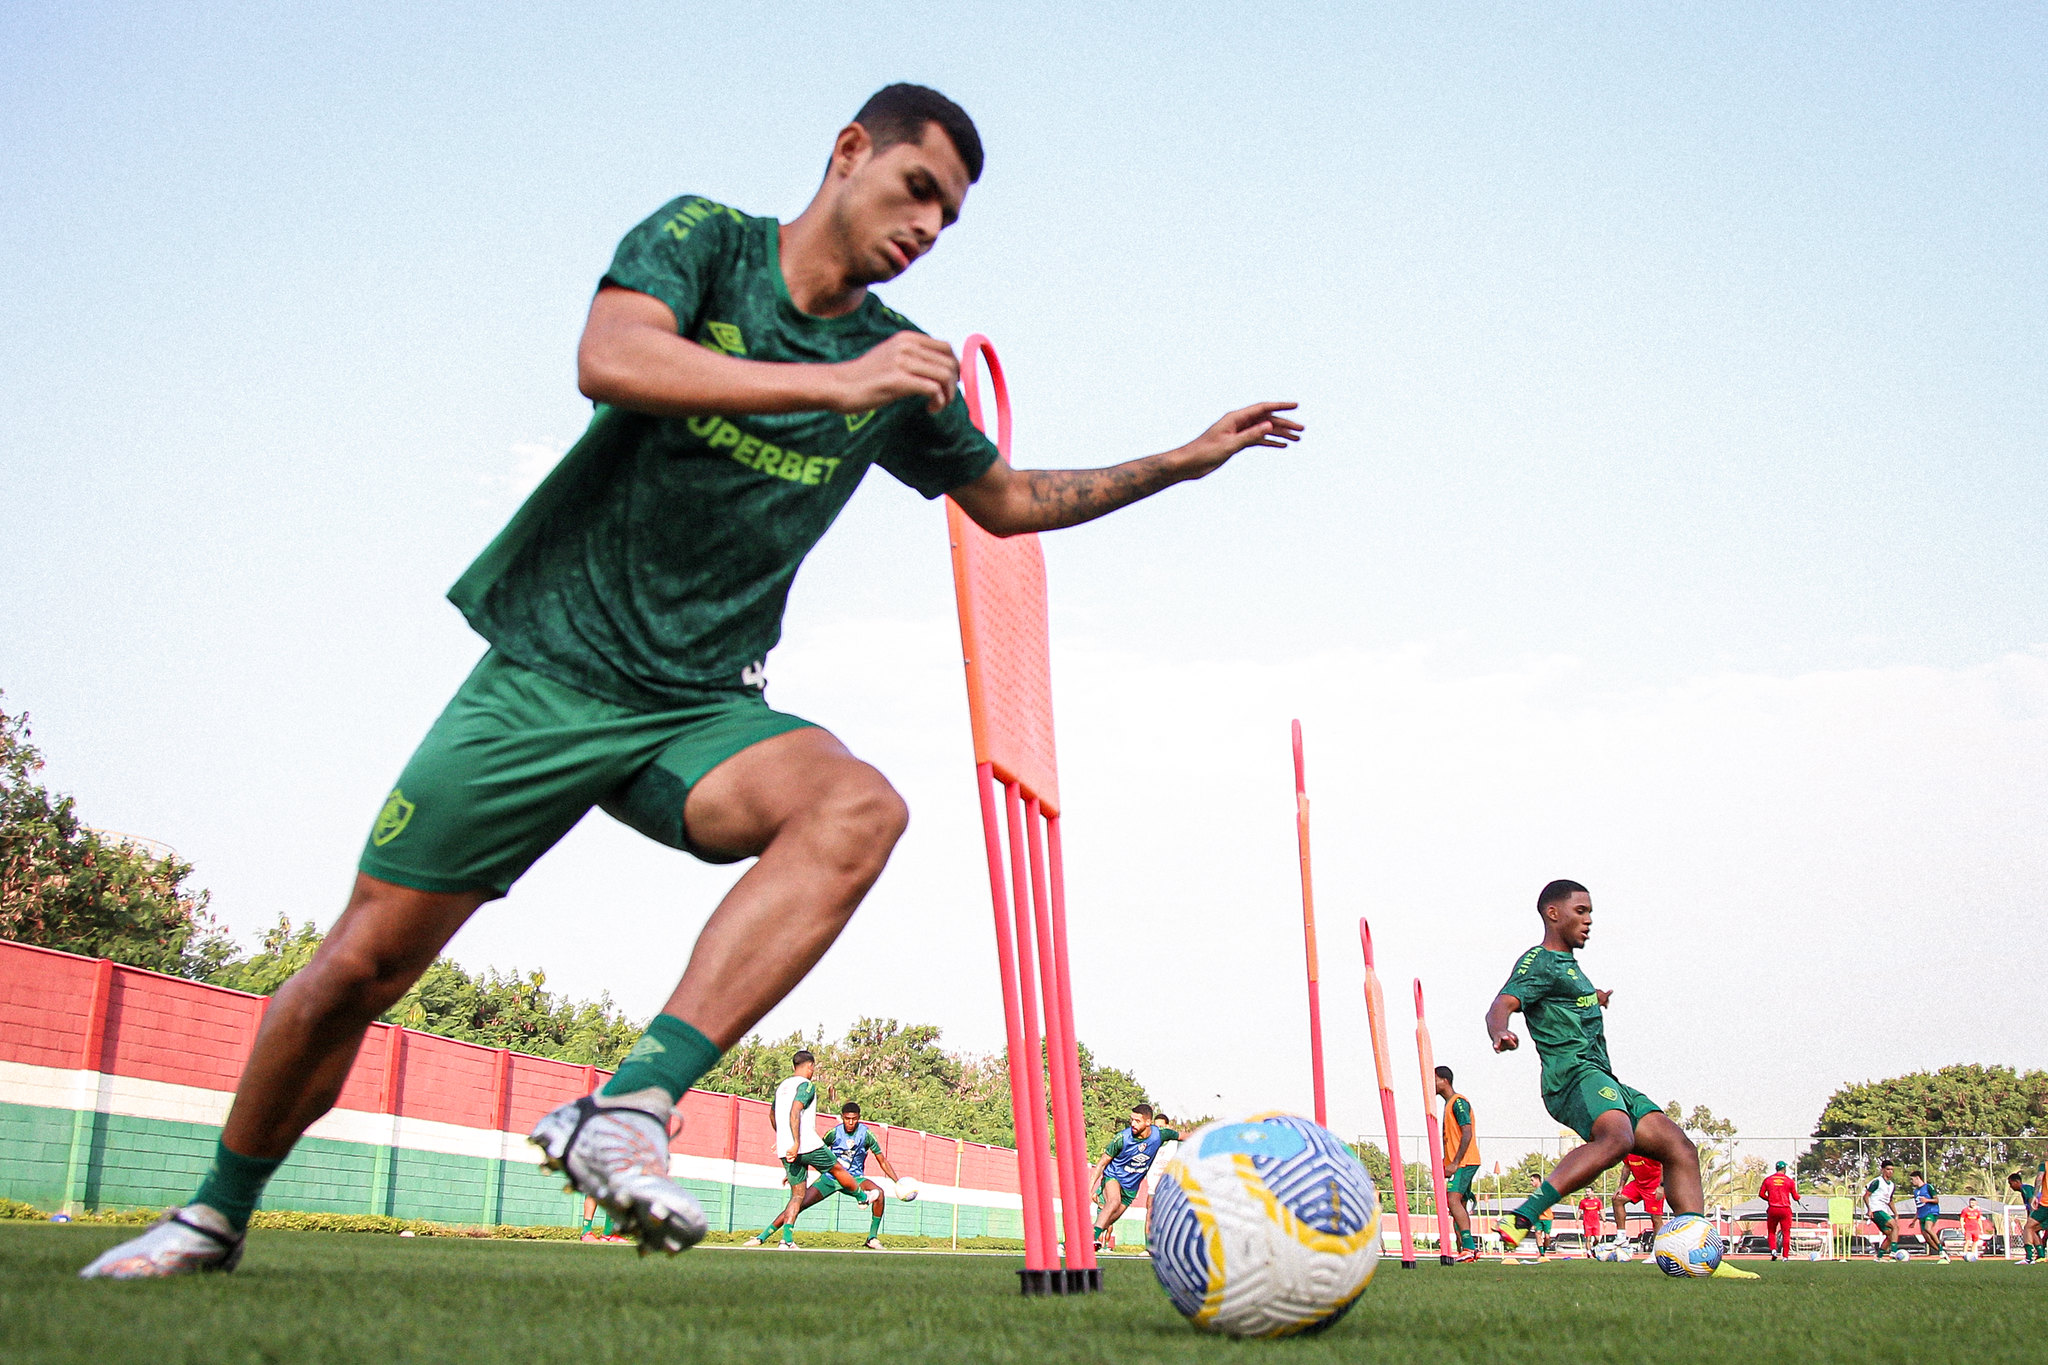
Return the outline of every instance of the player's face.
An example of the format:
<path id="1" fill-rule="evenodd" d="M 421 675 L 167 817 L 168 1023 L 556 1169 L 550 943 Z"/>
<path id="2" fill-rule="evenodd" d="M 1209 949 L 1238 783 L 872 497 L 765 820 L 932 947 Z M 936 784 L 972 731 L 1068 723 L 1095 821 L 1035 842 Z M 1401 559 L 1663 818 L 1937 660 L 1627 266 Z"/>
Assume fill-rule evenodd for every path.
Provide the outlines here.
<path id="1" fill-rule="evenodd" d="M 858 1114 L 842 1114 L 842 1123 L 844 1130 L 850 1133 L 856 1130 L 860 1122 Z"/>
<path id="2" fill-rule="evenodd" d="M 1575 891 L 1566 901 L 1548 908 L 1546 914 L 1553 917 L 1559 928 L 1560 936 L 1571 950 L 1582 947 L 1590 937 L 1592 910 L 1589 894 Z"/>
<path id="3" fill-rule="evenodd" d="M 1152 1119 L 1139 1113 L 1133 1112 L 1130 1121 L 1130 1125 L 1134 1133 L 1141 1138 L 1146 1135 L 1152 1124 Z"/>
<path id="4" fill-rule="evenodd" d="M 842 176 L 834 214 L 851 279 L 867 285 L 894 279 L 934 246 L 940 233 L 958 219 L 969 185 L 967 170 L 951 140 L 937 124 L 928 123 L 919 142 L 898 144 L 877 152 L 863 127 L 851 124 L 835 146 L 833 173 Z"/>

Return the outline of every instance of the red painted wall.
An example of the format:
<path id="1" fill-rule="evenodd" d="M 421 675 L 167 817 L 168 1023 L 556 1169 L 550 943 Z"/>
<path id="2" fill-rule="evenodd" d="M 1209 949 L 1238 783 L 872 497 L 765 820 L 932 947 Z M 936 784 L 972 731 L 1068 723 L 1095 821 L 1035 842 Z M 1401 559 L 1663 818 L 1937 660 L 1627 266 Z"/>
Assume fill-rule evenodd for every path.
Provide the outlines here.
<path id="1" fill-rule="evenodd" d="M 103 1000 L 94 989 L 103 964 L 94 959 L 0 940 L 0 1061 L 85 1070 L 228 1092 L 239 1078 L 267 1004 L 267 998 L 112 964 Z M 511 1052 L 502 1095 L 498 1087 L 505 1051 L 376 1023 L 372 1025 L 341 1093 L 339 1107 L 521 1134 L 553 1107 L 589 1092 L 587 1067 Z M 896 1171 L 925 1183 L 953 1185 L 957 1169 L 964 1188 L 1017 1193 L 1015 1151 L 871 1123 Z M 671 1146 L 676 1153 L 762 1165 L 777 1165 L 767 1102 L 693 1090 L 681 1102 L 682 1130 Z M 96 1005 L 103 1012 L 97 1068 L 89 1057 Z M 397 1070 L 388 1070 L 396 1042 Z"/>

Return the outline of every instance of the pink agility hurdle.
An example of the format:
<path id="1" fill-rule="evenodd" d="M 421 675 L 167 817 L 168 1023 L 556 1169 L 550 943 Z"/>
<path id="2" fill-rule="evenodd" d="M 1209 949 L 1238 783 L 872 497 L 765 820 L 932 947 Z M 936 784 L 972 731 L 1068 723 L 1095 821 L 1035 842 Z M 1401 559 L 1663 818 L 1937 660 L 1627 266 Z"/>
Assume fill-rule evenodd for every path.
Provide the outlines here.
<path id="1" fill-rule="evenodd" d="M 1043 554 L 1035 533 L 1002 539 L 987 534 L 948 498 L 947 513 L 1002 991 L 1026 1250 L 1019 1283 L 1024 1294 L 1070 1294 L 1100 1290 L 1100 1273 L 1094 1252 L 1079 1074 L 1069 975 L 1060 815 L 1050 684 L 1048 606 Z M 979 388 L 978 361 L 985 361 L 990 377 L 998 451 L 1009 459 L 1012 411 L 1003 371 L 990 341 L 977 333 L 962 346 L 962 388 L 974 423 L 987 434 L 989 413 Z"/>

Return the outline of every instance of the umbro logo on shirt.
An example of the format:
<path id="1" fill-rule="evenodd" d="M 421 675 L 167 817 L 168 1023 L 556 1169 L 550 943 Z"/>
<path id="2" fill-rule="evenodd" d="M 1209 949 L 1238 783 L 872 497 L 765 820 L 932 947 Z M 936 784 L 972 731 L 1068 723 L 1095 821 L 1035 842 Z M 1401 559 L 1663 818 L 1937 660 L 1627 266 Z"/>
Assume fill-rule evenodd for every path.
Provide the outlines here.
<path id="1" fill-rule="evenodd" d="M 700 339 L 700 343 L 711 349 L 735 356 L 745 356 L 746 348 L 742 332 L 736 325 L 719 321 L 706 321 L 707 336 Z"/>

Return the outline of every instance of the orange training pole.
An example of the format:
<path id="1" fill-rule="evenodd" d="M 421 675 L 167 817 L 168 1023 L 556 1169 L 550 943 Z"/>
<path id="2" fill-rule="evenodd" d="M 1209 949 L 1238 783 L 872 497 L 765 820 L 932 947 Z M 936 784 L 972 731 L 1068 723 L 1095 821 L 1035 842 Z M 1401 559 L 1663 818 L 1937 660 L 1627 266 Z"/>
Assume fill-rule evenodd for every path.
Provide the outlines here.
<path id="1" fill-rule="evenodd" d="M 1438 1228 L 1440 1263 L 1448 1265 L 1455 1261 L 1450 1249 L 1453 1232 L 1448 1207 L 1448 1195 L 1442 1132 L 1438 1117 L 1432 1042 L 1426 1022 L 1422 984 L 1418 977 L 1413 987 L 1417 1047 L 1423 1090 L 1424 1117 L 1431 1162 L 1432 1187 Z"/>
<path id="2" fill-rule="evenodd" d="M 1383 998 L 1375 967 L 1371 936 L 1367 921 L 1361 917 L 1359 926 L 1365 965 L 1365 993 L 1369 1019 L 1369 1026 L 1386 1133 L 1392 1183 L 1394 1187 L 1403 1268 L 1414 1268 L 1416 1264 L 1405 1183 L 1406 1175 L 1400 1152 L 1396 1108 L 1389 1067 L 1389 1051 L 1385 1035 Z"/>
<path id="3" fill-rule="evenodd" d="M 1297 718 L 1292 723 L 1292 742 L 1297 805 L 1297 830 L 1305 948 L 1314 1116 L 1319 1125 L 1328 1126 L 1319 993 L 1319 970 L 1314 913 L 1310 851 L 1310 810 L 1305 788 L 1305 771 L 1302 726 Z"/>

